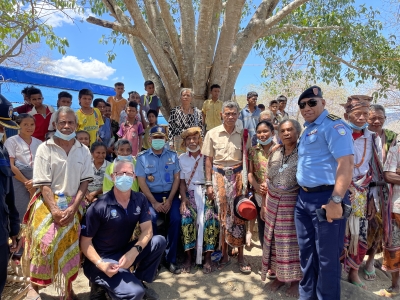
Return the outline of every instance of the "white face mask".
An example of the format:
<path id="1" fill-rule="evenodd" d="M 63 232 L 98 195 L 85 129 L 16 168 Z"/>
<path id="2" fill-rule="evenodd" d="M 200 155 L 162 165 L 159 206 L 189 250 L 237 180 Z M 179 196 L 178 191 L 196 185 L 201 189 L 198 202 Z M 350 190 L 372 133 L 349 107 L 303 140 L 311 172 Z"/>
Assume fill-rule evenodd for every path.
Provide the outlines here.
<path id="1" fill-rule="evenodd" d="M 193 153 L 194 152 L 198 152 L 196 151 L 200 150 L 200 146 L 199 145 L 194 149 L 193 150 L 188 147 L 186 147 L 186 150 Z"/>
<path id="2" fill-rule="evenodd" d="M 61 139 L 66 141 L 70 141 L 71 139 L 75 138 L 76 134 L 75 132 L 72 133 L 68 135 L 62 133 L 57 129 L 55 134 L 53 135 Z"/>

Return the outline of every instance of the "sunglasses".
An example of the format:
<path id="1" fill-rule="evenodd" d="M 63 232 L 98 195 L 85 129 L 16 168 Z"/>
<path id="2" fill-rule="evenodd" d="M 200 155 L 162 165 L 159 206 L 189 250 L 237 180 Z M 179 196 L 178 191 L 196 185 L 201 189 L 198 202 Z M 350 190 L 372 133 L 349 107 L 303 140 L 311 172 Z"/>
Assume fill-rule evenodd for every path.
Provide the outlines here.
<path id="1" fill-rule="evenodd" d="M 310 107 L 315 107 L 317 105 L 318 101 L 318 99 L 311 99 L 309 100 L 304 102 L 300 102 L 299 104 L 299 108 L 302 109 L 304 109 L 306 106 L 307 105 Z"/>

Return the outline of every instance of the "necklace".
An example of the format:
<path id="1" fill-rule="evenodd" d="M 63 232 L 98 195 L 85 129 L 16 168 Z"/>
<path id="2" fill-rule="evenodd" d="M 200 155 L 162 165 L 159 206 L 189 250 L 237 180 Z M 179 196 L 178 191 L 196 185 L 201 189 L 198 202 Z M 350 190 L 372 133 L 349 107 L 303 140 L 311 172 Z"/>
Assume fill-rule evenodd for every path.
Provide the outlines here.
<path id="1" fill-rule="evenodd" d="M 287 163 L 291 156 L 296 152 L 297 147 L 297 145 L 289 155 L 285 156 L 285 148 L 283 148 L 283 153 L 281 162 L 281 166 L 278 171 L 280 172 L 278 173 L 282 173 L 288 166 L 288 163 Z"/>
<path id="2" fill-rule="evenodd" d="M 367 139 L 364 139 L 364 144 L 363 155 L 361 161 L 357 164 L 353 165 L 357 168 L 358 168 L 363 164 L 365 157 L 366 153 L 366 149 Z"/>

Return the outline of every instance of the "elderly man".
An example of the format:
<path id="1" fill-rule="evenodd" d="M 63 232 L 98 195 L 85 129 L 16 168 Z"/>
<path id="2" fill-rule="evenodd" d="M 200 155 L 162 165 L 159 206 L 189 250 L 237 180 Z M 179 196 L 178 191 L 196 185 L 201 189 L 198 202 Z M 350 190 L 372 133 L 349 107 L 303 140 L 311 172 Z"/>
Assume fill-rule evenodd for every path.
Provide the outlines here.
<path id="1" fill-rule="evenodd" d="M 17 236 L 20 230 L 20 224 L 18 212 L 15 205 L 14 192 L 12 181 L 13 174 L 11 170 L 9 156 L 7 150 L 3 144 L 5 128 L 19 129 L 19 126 L 11 120 L 13 109 L 12 104 L 1 95 L 0 96 L 0 175 L 0 218 L 1 222 L 0 231 L 0 251 L 1 255 L 0 260 L 0 294 L 1 296 L 7 277 L 7 267 L 9 259 L 9 255 L 10 249 L 13 253 L 17 251 Z M 9 246 L 9 237 L 11 237 L 12 243 L 11 250 Z"/>
<path id="2" fill-rule="evenodd" d="M 257 105 L 258 95 L 256 92 L 252 91 L 247 93 L 247 104 L 242 110 L 240 113 L 239 118 L 242 121 L 244 129 L 248 129 L 250 139 L 256 134 L 255 129 L 257 124 L 258 124 L 261 111 L 260 109 Z"/>
<path id="3" fill-rule="evenodd" d="M 349 274 L 348 281 L 365 289 L 365 285 L 360 279 L 358 275 L 358 271 L 361 264 L 368 249 L 367 236 L 369 229 L 369 221 L 374 219 L 375 212 L 381 209 L 380 202 L 387 198 L 388 193 L 388 187 L 384 181 L 382 164 L 381 141 L 377 135 L 367 129 L 370 103 L 373 97 L 362 95 L 353 95 L 348 97 L 347 103 L 343 104 L 346 112 L 344 116 L 352 130 L 352 135 L 354 142 L 354 163 L 353 178 L 349 190 L 352 195 L 352 212 L 347 221 L 347 229 L 345 237 L 344 265 Z M 382 183 L 380 186 L 370 186 L 371 181 Z M 382 234 L 374 238 L 378 238 L 377 243 L 382 243 Z"/>
<path id="4" fill-rule="evenodd" d="M 88 210 L 82 222 L 81 250 L 86 257 L 84 265 L 84 273 L 94 285 L 98 285 L 106 289 L 111 299 L 142 299 L 146 293 L 146 299 L 157 299 L 155 292 L 145 286 L 142 281 L 151 282 L 155 279 L 156 272 L 166 245 L 165 238 L 161 236 L 153 236 L 150 212 L 148 202 L 143 194 L 131 190 L 134 177 L 133 166 L 131 162 L 122 160 L 114 163 L 112 177 L 114 188 L 96 201 Z M 131 241 L 136 225 L 139 221 L 141 233 L 137 239 Z M 130 270 L 131 266 L 135 266 L 135 270 L 132 274 Z"/>
<path id="5" fill-rule="evenodd" d="M 215 199 L 217 205 L 220 223 L 220 233 L 219 244 L 222 249 L 222 258 L 219 264 L 219 269 L 223 268 L 231 263 L 228 254 L 228 244 L 233 247 L 238 247 L 238 256 L 239 270 L 243 273 L 251 273 L 251 266 L 244 260 L 243 248 L 245 241 L 246 230 L 245 229 L 245 222 L 233 214 L 234 209 L 233 204 L 234 198 L 242 193 L 242 189 L 243 149 L 242 135 L 235 125 L 238 115 L 238 107 L 237 103 L 229 101 L 223 104 L 221 115 L 223 120 L 223 124 L 216 127 L 207 133 L 202 149 L 202 154 L 206 156 L 206 179 L 205 184 L 207 188 L 206 192 L 208 199 Z M 253 101 L 255 103 L 254 99 L 248 101 Z"/>
<path id="6" fill-rule="evenodd" d="M 47 286 L 54 281 L 57 287 L 64 291 L 66 299 L 72 299 L 74 295 L 72 289 L 72 281 L 76 279 L 80 263 L 79 239 L 80 229 L 80 221 L 83 214 L 84 200 L 89 181 L 93 180 L 93 169 L 91 165 L 91 156 L 88 148 L 75 139 L 75 131 L 77 127 L 77 120 L 74 111 L 68 107 L 61 107 L 55 114 L 56 132 L 54 136 L 39 146 L 36 153 L 33 174 L 33 186 L 39 189 L 30 202 L 23 222 L 27 224 L 26 243 L 26 255 L 30 260 L 30 273 L 31 287 L 27 296 L 34 299 L 38 297 L 38 286 Z M 62 208 L 65 203 L 65 197 L 68 207 Z"/>
<path id="7" fill-rule="evenodd" d="M 165 260 L 165 264 L 168 270 L 174 274 L 179 274 L 181 270 L 176 263 L 176 259 L 178 247 L 180 240 L 180 228 L 181 224 L 180 203 L 178 190 L 180 182 L 180 170 L 178 158 L 176 152 L 164 148 L 167 138 L 166 130 L 161 126 L 156 126 L 150 129 L 150 138 L 151 148 L 138 154 L 135 171 L 138 178 L 139 186 L 151 205 L 150 210 L 154 235 L 157 233 L 157 220 L 160 214 L 169 217 L 169 224 L 165 224 L 164 227 L 168 228 Z"/>
<path id="8" fill-rule="evenodd" d="M 298 104 L 305 123 L 306 128 L 300 139 L 298 147 L 298 166 L 296 175 L 298 183 L 301 187 L 295 209 L 295 222 L 300 251 L 300 260 L 303 278 L 300 282 L 299 289 L 300 299 L 340 299 L 340 288 L 341 266 L 339 258 L 343 248 L 346 219 L 341 219 L 343 214 L 342 201 L 349 203 L 347 190 L 351 182 L 353 169 L 353 157 L 354 151 L 350 128 L 338 117 L 328 113 L 324 108 L 326 103 L 322 96 L 321 88 L 314 85 L 303 92 L 299 97 Z M 327 222 L 319 221 L 316 214 L 316 210 L 322 207 L 326 212 Z"/>

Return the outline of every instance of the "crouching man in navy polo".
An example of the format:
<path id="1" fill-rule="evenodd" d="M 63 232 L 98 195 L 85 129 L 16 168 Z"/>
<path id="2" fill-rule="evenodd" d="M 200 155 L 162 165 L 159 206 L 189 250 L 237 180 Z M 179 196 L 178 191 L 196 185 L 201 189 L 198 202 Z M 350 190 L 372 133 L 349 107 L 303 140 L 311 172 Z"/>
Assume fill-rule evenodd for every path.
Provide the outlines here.
<path id="1" fill-rule="evenodd" d="M 176 264 L 176 260 L 178 245 L 181 241 L 181 236 L 180 232 L 181 226 L 180 202 L 178 190 L 180 183 L 180 169 L 178 157 L 175 151 L 168 150 L 164 147 L 166 142 L 167 137 L 165 129 L 160 126 L 151 127 L 149 141 L 152 147 L 138 154 L 135 170 L 137 175 L 140 189 L 147 198 L 151 205 L 150 210 L 153 228 L 153 232 L 157 234 L 157 220 L 159 215 L 166 216 L 169 223 L 164 225 L 167 230 L 167 243 L 165 261 L 166 268 L 173 274 L 177 274 L 181 273 L 181 268 Z"/>
<path id="2" fill-rule="evenodd" d="M 354 151 L 351 130 L 340 118 L 330 114 L 325 109 L 325 101 L 322 97 L 322 90 L 314 85 L 302 93 L 298 101 L 300 111 L 305 120 L 306 128 L 300 138 L 298 149 L 298 166 L 296 175 L 298 183 L 301 187 L 299 193 L 295 209 L 295 222 L 300 252 L 300 260 L 303 277 L 299 285 L 300 300 L 313 299 L 335 300 L 340 299 L 340 288 L 341 266 L 339 259 L 344 247 L 344 239 L 346 220 L 342 218 L 343 213 L 342 202 L 349 205 L 348 189 L 352 179 L 354 161 L 353 157 Z M 318 219 L 316 211 L 321 208 L 325 208 L 327 221 Z"/>
<path id="3" fill-rule="evenodd" d="M 143 281 L 150 282 L 154 280 L 161 258 L 166 246 L 165 238 L 161 236 L 153 236 L 151 218 L 148 201 L 142 193 L 133 192 L 131 188 L 134 177 L 133 163 L 127 161 L 115 161 L 112 176 L 114 183 L 114 188 L 100 198 L 89 207 L 83 220 L 80 244 L 81 250 L 86 257 L 83 268 L 85 274 L 92 284 L 91 299 L 98 299 L 102 297 L 92 297 L 94 288 L 103 287 L 112 299 L 159 299 L 154 291 L 144 285 Z M 135 227 L 139 221 L 141 233 L 138 239 L 131 241 Z M 135 269 L 132 274 L 130 269 L 133 265 Z"/>

